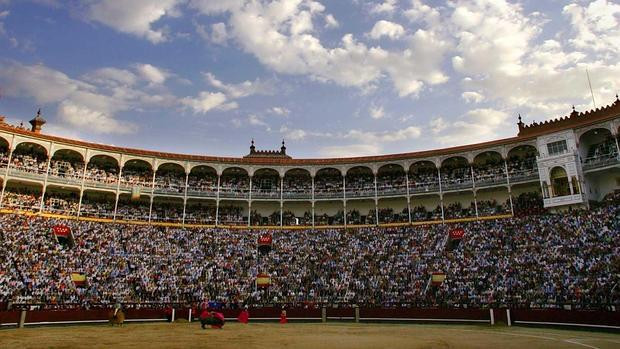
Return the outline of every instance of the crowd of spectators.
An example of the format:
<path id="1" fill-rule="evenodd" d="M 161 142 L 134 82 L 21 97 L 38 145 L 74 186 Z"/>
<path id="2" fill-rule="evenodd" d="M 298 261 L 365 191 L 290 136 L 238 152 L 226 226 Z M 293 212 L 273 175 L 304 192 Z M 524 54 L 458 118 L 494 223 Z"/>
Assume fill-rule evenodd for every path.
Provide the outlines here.
<path id="1" fill-rule="evenodd" d="M 399 305 L 471 307 L 499 304 L 536 307 L 559 307 L 569 304 L 577 308 L 594 308 L 620 305 L 620 291 L 617 286 L 620 281 L 620 195 L 615 195 L 593 210 L 451 224 L 384 228 L 372 227 L 349 229 L 248 231 L 216 228 L 169 228 L 157 226 L 58 220 L 10 214 L 0 215 L 0 302 L 28 303 L 73 304 L 129 302 L 199 302 L 207 299 L 226 304 L 337 303 L 390 306 Z M 52 234 L 52 226 L 63 223 L 71 228 L 74 242 L 71 246 L 60 244 Z M 273 236 L 272 251 L 264 255 L 257 252 L 257 238 L 267 232 Z M 271 287 L 263 289 L 255 287 L 258 273 L 267 273 L 271 279 Z M 86 274 L 87 285 L 76 285 L 71 280 L 70 273 Z M 462 240 L 450 240 L 449 232 L 460 227 L 466 232 Z M 432 284 L 430 274 L 440 271 L 447 276 L 441 284 Z"/>

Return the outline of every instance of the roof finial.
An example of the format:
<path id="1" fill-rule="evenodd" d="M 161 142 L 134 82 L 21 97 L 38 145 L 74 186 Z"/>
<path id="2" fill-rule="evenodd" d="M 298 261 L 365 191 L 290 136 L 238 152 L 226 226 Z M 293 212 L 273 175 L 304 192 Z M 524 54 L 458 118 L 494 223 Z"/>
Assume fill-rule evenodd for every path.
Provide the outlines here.
<path id="1" fill-rule="evenodd" d="M 573 112 L 575 112 L 575 107 L 573 104 L 572 107 Z"/>
<path id="2" fill-rule="evenodd" d="M 520 114 L 520 112 L 518 115 L 518 119 L 519 123 L 522 123 L 522 118 Z"/>

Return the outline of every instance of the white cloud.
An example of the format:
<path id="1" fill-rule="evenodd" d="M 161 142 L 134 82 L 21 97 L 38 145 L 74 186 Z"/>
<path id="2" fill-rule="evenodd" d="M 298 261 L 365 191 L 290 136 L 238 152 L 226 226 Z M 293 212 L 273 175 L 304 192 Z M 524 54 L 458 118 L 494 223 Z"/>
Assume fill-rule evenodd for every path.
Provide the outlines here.
<path id="1" fill-rule="evenodd" d="M 221 23 L 218 23 L 212 24 L 211 29 L 212 34 L 211 32 L 210 40 L 215 43 L 220 45 L 226 43 L 229 37 L 228 34 L 225 23 L 219 22 Z"/>
<path id="2" fill-rule="evenodd" d="M 163 29 L 154 29 L 153 24 L 166 16 L 175 17 L 179 15 L 177 6 L 185 0 L 160 0 L 156 1 L 148 0 L 134 0 L 123 2 L 122 6 L 115 0 L 99 0 L 91 4 L 88 9 L 88 17 L 92 20 L 99 22 L 115 30 L 144 38 L 155 44 L 166 41 L 168 37 Z"/>
<path id="3" fill-rule="evenodd" d="M 290 112 L 290 110 L 284 107 L 280 107 L 276 106 L 268 109 L 268 112 L 278 115 L 283 116 L 288 115 Z"/>
<path id="4" fill-rule="evenodd" d="M 352 144 L 350 145 L 330 146 L 320 147 L 319 152 L 320 156 L 333 158 L 350 157 L 362 156 L 377 155 L 381 153 L 381 147 L 377 145 L 369 144 Z"/>
<path id="5" fill-rule="evenodd" d="M 399 24 L 384 20 L 379 20 L 381 21 L 376 22 L 372 29 L 368 35 L 373 39 L 377 40 L 385 36 L 393 40 L 402 37 L 405 33 L 405 29 Z"/>
<path id="6" fill-rule="evenodd" d="M 563 13 L 570 18 L 572 27 L 576 35 L 570 42 L 579 49 L 591 50 L 604 52 L 620 53 L 620 47 L 618 43 L 620 42 L 620 3 L 616 3 L 605 0 L 597 0 L 589 3 L 586 7 L 576 3 L 571 4 L 564 7 Z"/>
<path id="7" fill-rule="evenodd" d="M 466 101 L 468 103 L 479 103 L 483 101 L 485 97 L 481 94 L 477 92 L 473 91 L 466 91 L 461 94 L 462 99 Z"/>
<path id="8" fill-rule="evenodd" d="M 225 93 L 228 98 L 232 99 L 236 99 L 257 94 L 266 95 L 273 94 L 275 88 L 274 87 L 272 82 L 264 82 L 259 79 L 252 81 L 247 80 L 236 84 L 227 84 L 216 78 L 216 76 L 209 72 L 203 74 L 207 82 L 212 86 Z"/>
<path id="9" fill-rule="evenodd" d="M 212 92 L 204 91 L 200 92 L 198 96 L 194 98 L 190 97 L 186 97 L 181 100 L 182 104 L 192 109 L 196 113 L 200 113 L 204 114 L 212 110 L 218 110 L 225 111 L 238 108 L 237 102 L 228 102 L 228 99 L 224 93 L 218 92 Z"/>
<path id="10" fill-rule="evenodd" d="M 430 128 L 434 135 L 433 139 L 437 140 L 441 144 L 447 146 L 452 146 L 476 143 L 493 140 L 499 138 L 501 133 L 507 131 L 510 117 L 506 112 L 487 108 L 473 109 L 455 121 L 449 123 L 441 117 L 433 119 L 430 123 Z"/>
<path id="11" fill-rule="evenodd" d="M 372 105 L 369 109 L 369 115 L 374 119 L 380 119 L 384 117 L 385 116 L 385 112 L 383 107 L 381 106 L 376 106 Z"/>
<path id="12" fill-rule="evenodd" d="M 339 23 L 332 14 L 329 14 L 325 16 L 325 27 L 328 28 L 335 28 L 339 27 Z"/>
<path id="13" fill-rule="evenodd" d="M 380 13 L 392 14 L 396 9 L 398 0 L 386 0 L 381 3 L 374 4 L 371 8 L 370 11 L 372 13 L 382 14 Z"/>
<path id="14" fill-rule="evenodd" d="M 447 48 L 447 43 L 433 31 L 419 31 L 414 34 L 405 49 L 386 50 L 380 47 L 370 47 L 356 40 L 352 34 L 344 34 L 338 46 L 331 48 L 324 45 L 314 31 L 313 19 L 323 16 L 324 6 L 314 0 L 295 0 L 266 3 L 257 1 L 218 6 L 208 1 L 194 1 L 189 4 L 207 15 L 227 13 L 226 25 L 228 36 L 234 39 L 243 50 L 255 56 L 261 64 L 279 73 L 299 75 L 305 75 L 318 81 L 333 82 L 342 86 L 351 86 L 367 90 L 372 89 L 385 74 L 390 77 L 399 96 L 416 96 L 424 86 L 444 83 L 448 78 L 441 72 L 441 61 Z M 388 1 L 385 5 L 396 5 L 394 1 Z"/>
<path id="15" fill-rule="evenodd" d="M 166 93 L 160 94 L 144 91 L 142 86 L 137 84 L 138 80 L 134 73 L 124 69 L 105 67 L 86 73 L 79 79 L 72 78 L 61 72 L 41 64 L 33 65 L 26 65 L 15 62 L 3 62 L 0 66 L 0 84 L 7 87 L 3 90 L 8 97 L 32 97 L 36 103 L 43 106 L 52 105 L 57 105 L 57 115 L 59 120 L 68 126 L 75 127 L 81 132 L 83 124 L 78 117 L 80 113 L 84 113 L 84 120 L 89 120 L 95 126 L 87 130 L 96 133 L 123 133 L 134 132 L 137 128 L 133 123 L 117 120 L 117 113 L 129 110 L 141 111 L 150 106 L 159 108 L 173 106 L 178 103 L 176 97 Z"/>
<path id="16" fill-rule="evenodd" d="M 411 126 L 394 131 L 372 132 L 368 131 L 352 130 L 343 135 L 343 138 L 348 139 L 354 139 L 365 142 L 378 144 L 386 142 L 395 142 L 408 140 L 417 138 L 421 135 L 421 131 L 420 127 Z"/>
<path id="17" fill-rule="evenodd" d="M 87 74 L 83 77 L 85 80 L 96 84 L 108 86 L 120 86 L 118 85 L 133 86 L 137 82 L 137 78 L 135 74 L 128 70 L 121 69 L 110 67 L 104 67 L 96 70 Z"/>
<path id="18" fill-rule="evenodd" d="M 62 121 L 81 130 L 99 133 L 131 134 L 137 132 L 137 126 L 132 123 L 118 121 L 112 116 L 100 111 L 93 110 L 87 107 L 75 104 L 69 101 L 66 101 L 58 105 L 57 117 Z"/>
<path id="19" fill-rule="evenodd" d="M 136 64 L 135 66 L 137 71 L 141 76 L 145 80 L 153 84 L 163 84 L 170 75 L 167 71 L 161 68 L 156 67 L 150 64 Z"/>

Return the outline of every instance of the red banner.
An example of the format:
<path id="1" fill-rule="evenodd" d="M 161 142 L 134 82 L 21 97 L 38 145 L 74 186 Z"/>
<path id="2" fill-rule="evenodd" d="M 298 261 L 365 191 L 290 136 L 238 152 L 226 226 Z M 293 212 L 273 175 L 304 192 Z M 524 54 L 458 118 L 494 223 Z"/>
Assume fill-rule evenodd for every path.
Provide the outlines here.
<path id="1" fill-rule="evenodd" d="M 62 237 L 68 238 L 71 233 L 71 229 L 67 226 L 65 225 L 60 224 L 53 226 L 52 230 L 55 236 Z"/>
<path id="2" fill-rule="evenodd" d="M 271 245 L 272 243 L 272 237 L 270 234 L 266 234 L 261 236 L 260 236 L 258 240 L 258 245 L 260 246 Z"/>
<path id="3" fill-rule="evenodd" d="M 459 240 L 463 238 L 465 233 L 464 229 L 462 228 L 457 228 L 452 230 L 451 230 L 449 234 L 450 234 L 450 239 L 455 240 Z"/>

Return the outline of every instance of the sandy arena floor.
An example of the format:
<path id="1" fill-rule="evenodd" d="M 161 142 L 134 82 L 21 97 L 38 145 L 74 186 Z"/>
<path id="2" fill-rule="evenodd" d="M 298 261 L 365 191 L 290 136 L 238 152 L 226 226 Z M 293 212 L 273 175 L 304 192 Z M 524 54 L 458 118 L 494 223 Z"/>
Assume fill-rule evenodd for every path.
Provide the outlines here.
<path id="1" fill-rule="evenodd" d="M 201 330 L 199 323 L 188 323 L 126 324 L 122 328 L 103 325 L 66 326 L 0 330 L 0 348 L 191 348 L 195 347 L 222 348 L 364 348 L 525 348 L 529 349 L 544 348 L 620 348 L 620 334 L 585 331 L 573 331 L 553 329 L 456 325 L 386 324 L 363 324 L 341 323 L 315 324 L 295 324 L 251 323 L 247 325 L 228 323 L 223 330 Z"/>

